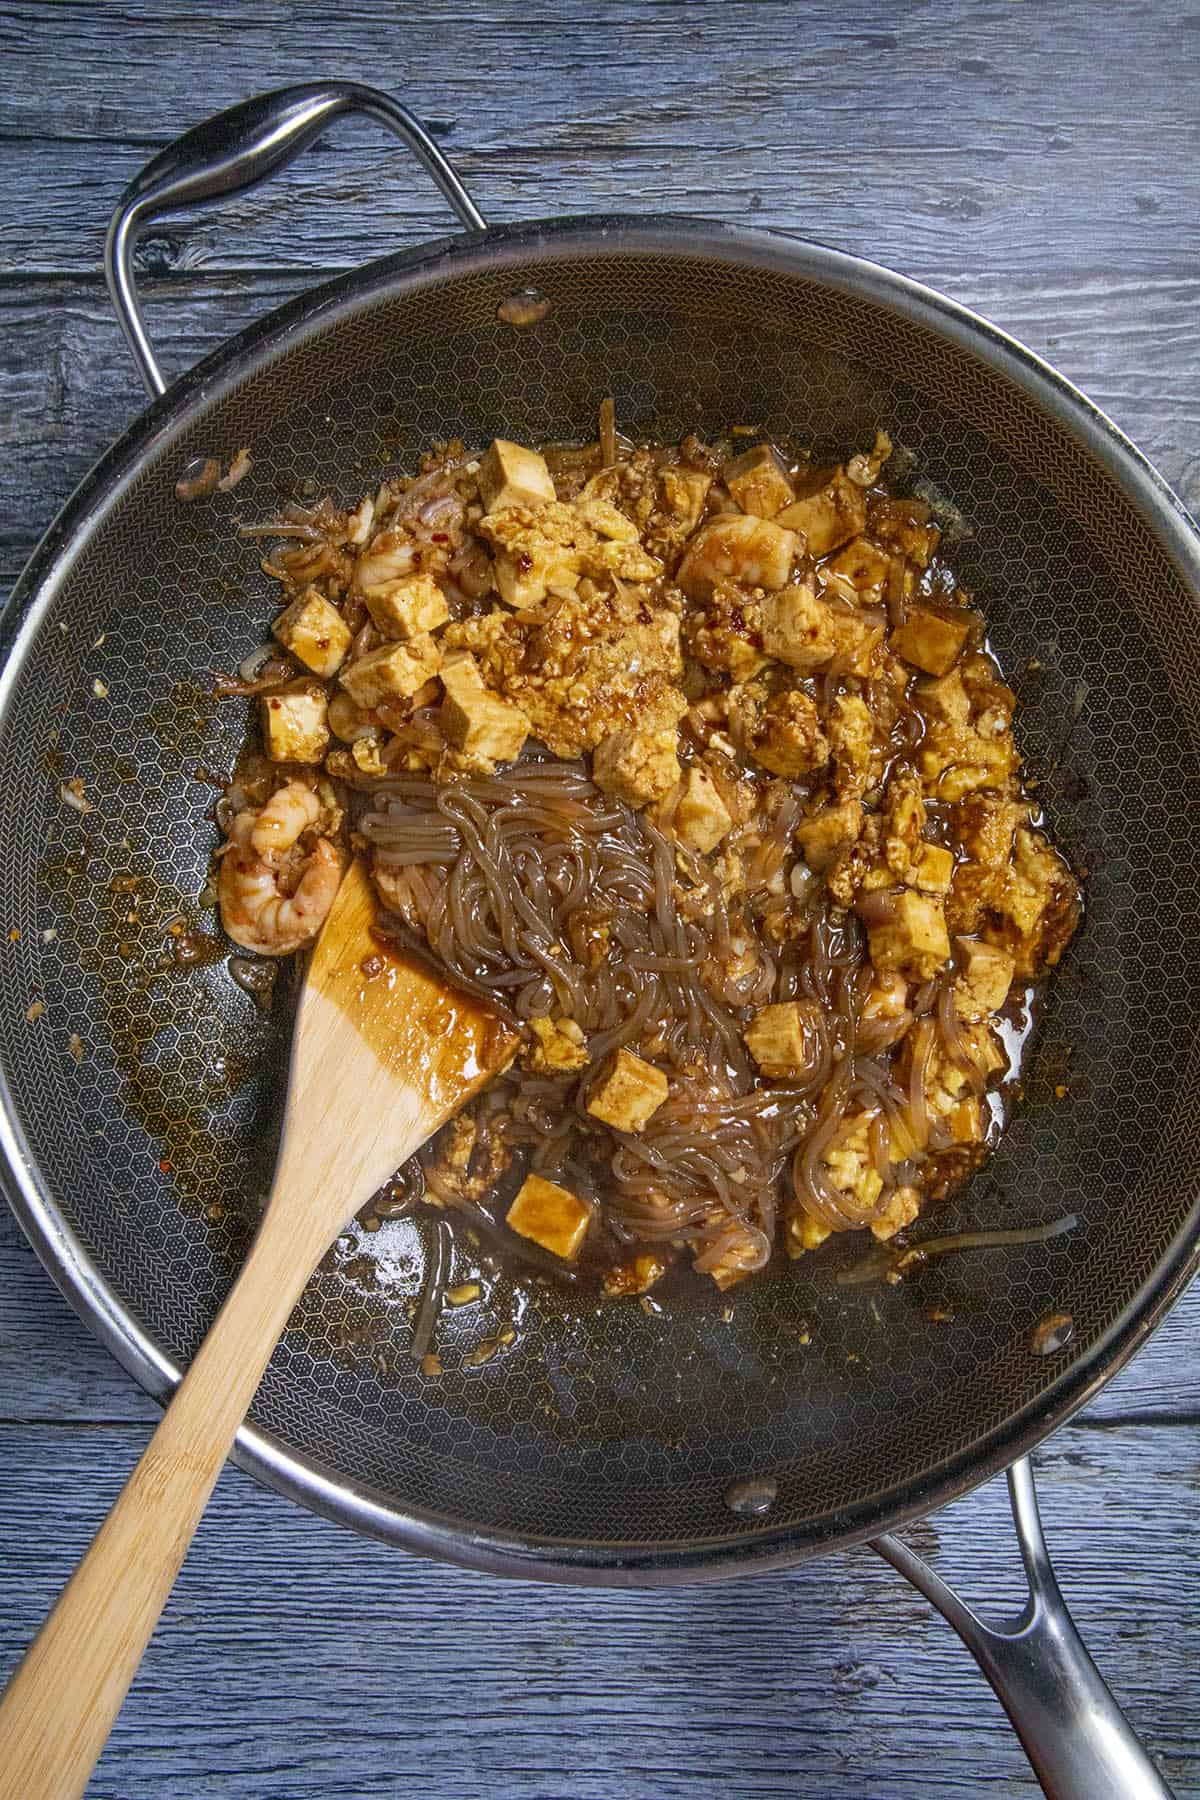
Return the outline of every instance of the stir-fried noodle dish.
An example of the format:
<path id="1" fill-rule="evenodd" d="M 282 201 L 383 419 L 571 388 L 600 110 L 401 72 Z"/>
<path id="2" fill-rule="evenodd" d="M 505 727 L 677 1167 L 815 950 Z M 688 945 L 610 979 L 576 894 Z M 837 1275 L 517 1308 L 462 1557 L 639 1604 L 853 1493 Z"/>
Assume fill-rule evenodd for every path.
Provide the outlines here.
<path id="1" fill-rule="evenodd" d="M 322 926 L 350 853 L 367 861 L 380 901 L 379 928 L 523 1025 L 519 1059 L 400 1174 L 403 1191 L 541 1266 L 574 1271 L 611 1295 L 644 1294 L 674 1268 L 728 1288 L 843 1231 L 891 1239 L 980 1165 L 1001 1132 L 1018 1071 L 1011 1059 L 1035 986 L 1057 962 L 1080 920 L 1080 890 L 1023 781 L 1013 733 L 1014 697 L 985 646 L 985 623 L 944 558 L 932 505 L 901 493 L 886 432 L 837 465 L 742 433 L 721 444 L 633 445 L 618 435 L 609 401 L 589 446 L 435 445 L 416 475 L 390 479 L 348 511 L 327 499 L 256 524 L 282 602 L 273 641 L 222 688 L 256 697 L 260 725 L 222 802 L 218 889 L 224 930 L 244 950 L 265 958 L 301 952 Z"/>

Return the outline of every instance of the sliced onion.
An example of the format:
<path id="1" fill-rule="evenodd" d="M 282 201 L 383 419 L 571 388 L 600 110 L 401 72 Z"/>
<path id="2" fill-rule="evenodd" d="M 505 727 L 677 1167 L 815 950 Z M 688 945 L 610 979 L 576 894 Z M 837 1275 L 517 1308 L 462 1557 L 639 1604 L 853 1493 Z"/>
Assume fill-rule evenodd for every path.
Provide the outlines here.
<path id="1" fill-rule="evenodd" d="M 267 653 L 258 663 L 258 674 L 251 678 L 244 678 L 240 672 L 236 678 L 219 674 L 214 678 L 213 691 L 219 697 L 248 697 L 274 690 L 285 685 L 294 677 L 295 666 L 277 651 L 268 648 Z"/>
<path id="2" fill-rule="evenodd" d="M 209 496 L 217 489 L 221 474 L 220 463 L 214 458 L 195 458 L 186 465 L 175 485 L 175 495 L 178 500 L 185 503 Z"/>
<path id="3" fill-rule="evenodd" d="M 867 929 L 892 923 L 896 915 L 896 894 L 894 890 L 877 890 L 859 896 L 855 904 L 855 910 Z"/>
<path id="4" fill-rule="evenodd" d="M 239 677 L 246 682 L 256 681 L 273 654 L 273 645 L 266 644 L 260 646 L 243 659 L 238 668 Z"/>
<path id="5" fill-rule="evenodd" d="M 437 528 L 455 521 L 462 512 L 463 502 L 455 490 L 433 498 L 423 503 L 419 508 L 416 515 L 420 523 L 428 527 Z"/>
<path id="6" fill-rule="evenodd" d="M 250 452 L 246 446 L 237 450 L 231 462 L 228 473 L 217 482 L 217 489 L 222 492 L 227 492 L 235 488 L 248 472 L 251 466 Z"/>

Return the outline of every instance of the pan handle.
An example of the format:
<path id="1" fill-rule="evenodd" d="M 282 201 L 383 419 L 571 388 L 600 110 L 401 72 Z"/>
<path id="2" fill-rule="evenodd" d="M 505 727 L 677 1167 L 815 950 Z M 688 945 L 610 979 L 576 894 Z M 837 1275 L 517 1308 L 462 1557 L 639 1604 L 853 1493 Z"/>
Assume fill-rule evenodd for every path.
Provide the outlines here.
<path id="1" fill-rule="evenodd" d="M 1009 1496 L 1029 1589 L 1027 1604 L 1017 1619 L 1001 1627 L 986 1626 L 919 1556 L 891 1533 L 872 1541 L 871 1547 L 931 1601 L 958 1633 L 997 1694 L 1019 1736 L 1045 1794 L 1059 1800 L 1171 1800 L 1171 1792 L 1133 1732 L 1075 1629 L 1051 1566 L 1040 1519 L 1031 1464 L 1023 1457 L 1008 1472 Z"/>
<path id="2" fill-rule="evenodd" d="M 353 81 L 333 81 L 280 88 L 229 109 L 192 129 L 155 157 L 126 189 L 114 213 L 106 239 L 104 265 L 109 293 L 124 335 L 152 398 L 164 393 L 167 385 L 150 341 L 134 284 L 133 251 L 138 235 L 154 216 L 254 186 L 284 166 L 316 139 L 334 117 L 345 112 L 361 112 L 386 124 L 415 154 L 467 229 L 484 232 L 488 225 L 453 168 L 418 119 L 406 107 L 383 92 Z"/>

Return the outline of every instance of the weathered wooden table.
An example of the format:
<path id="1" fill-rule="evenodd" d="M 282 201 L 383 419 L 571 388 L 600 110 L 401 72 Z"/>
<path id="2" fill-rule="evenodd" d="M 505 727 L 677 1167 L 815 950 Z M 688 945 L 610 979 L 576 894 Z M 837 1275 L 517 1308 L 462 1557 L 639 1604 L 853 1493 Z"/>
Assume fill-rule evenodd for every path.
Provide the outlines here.
<path id="1" fill-rule="evenodd" d="M 180 128 L 254 90 L 324 73 L 388 85 L 424 115 L 495 220 L 604 207 L 688 210 L 787 228 L 877 256 L 977 306 L 1059 365 L 1129 430 L 1194 508 L 1200 507 L 1200 16 L 1161 4 L 972 5 L 969 0 L 650 4 L 436 0 L 406 10 L 354 0 L 241 0 L 238 5 L 83 1 L 52 6 L 0 4 L 0 437 L 0 583 L 8 583 L 76 479 L 142 403 L 97 275 L 103 227 L 120 187 Z M 657 1797 L 809 1794 L 827 1800 L 1035 1792 L 1021 1753 L 988 1689 L 945 1626 L 866 1551 L 729 1586 L 655 1594 L 571 1592 L 492 1582 L 355 1540 L 230 1472 L 224 1478 L 90 1791 L 104 1800 L 299 1800 L 336 1795 Z M 1048 1528 L 1066 1593 L 1103 1671 L 1179 1793 L 1200 1795 L 1200 1383 L 1194 1349 L 1200 1290 L 1195 1289 L 1136 1364 L 1037 1458 Z M 4 1214 L 0 1219 L 0 1675 L 28 1639 L 136 1457 L 155 1412 L 73 1318 Z M 162 228 L 140 251 L 152 327 L 173 370 L 321 274 L 445 229 L 444 209 L 409 163 L 367 126 L 344 125 L 272 186 Z M 1017 1583 L 1001 1488 L 993 1484 L 912 1533 L 977 1599 L 1011 1598 Z"/>

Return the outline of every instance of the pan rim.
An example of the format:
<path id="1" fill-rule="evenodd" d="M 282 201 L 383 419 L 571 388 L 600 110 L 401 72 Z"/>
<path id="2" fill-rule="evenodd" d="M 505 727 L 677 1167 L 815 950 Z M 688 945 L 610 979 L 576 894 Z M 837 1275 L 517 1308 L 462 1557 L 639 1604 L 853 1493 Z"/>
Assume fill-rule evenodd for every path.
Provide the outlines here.
<path id="1" fill-rule="evenodd" d="M 149 448 L 190 424 L 235 385 L 307 336 L 401 292 L 528 260 L 534 252 L 560 262 L 587 256 L 690 255 L 809 278 L 871 299 L 932 328 L 1017 384 L 1039 405 L 1069 424 L 1135 504 L 1200 605 L 1200 531 L 1168 484 L 1105 413 L 1041 358 L 975 312 L 922 283 L 856 256 L 792 235 L 692 218 L 600 214 L 536 220 L 433 241 L 342 273 L 269 313 L 213 351 L 146 409 L 89 472 L 55 518 L 15 585 L 0 620 L 0 731 L 28 646 L 90 529 L 136 472 Z M 332 1473 L 248 1423 L 239 1432 L 232 1459 L 256 1479 L 338 1523 L 417 1552 L 495 1574 L 591 1585 L 675 1585 L 792 1565 L 825 1549 L 849 1547 L 931 1511 L 989 1479 L 1071 1417 L 1127 1362 L 1165 1315 L 1200 1265 L 1200 1206 L 1196 1206 L 1137 1294 L 1104 1336 L 1039 1398 L 970 1449 L 892 1491 L 802 1528 L 748 1525 L 735 1535 L 681 1546 L 513 1537 L 398 1506 L 376 1491 Z M 78 1314 L 144 1389 L 162 1402 L 182 1373 L 129 1315 L 41 1185 L 0 1069 L 0 1186 L 39 1258 Z"/>

